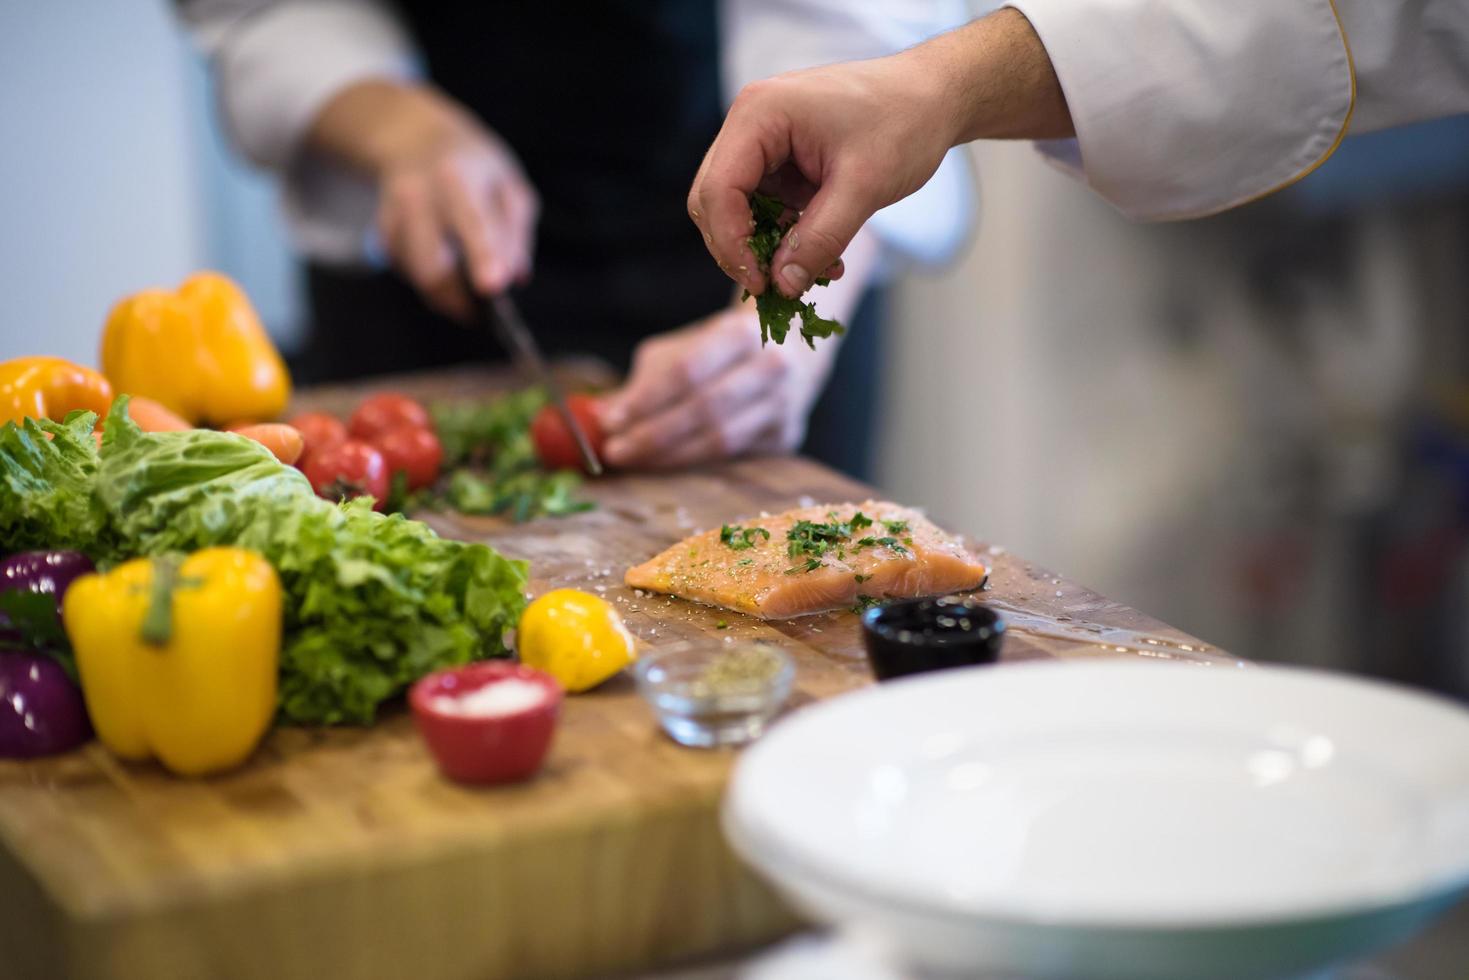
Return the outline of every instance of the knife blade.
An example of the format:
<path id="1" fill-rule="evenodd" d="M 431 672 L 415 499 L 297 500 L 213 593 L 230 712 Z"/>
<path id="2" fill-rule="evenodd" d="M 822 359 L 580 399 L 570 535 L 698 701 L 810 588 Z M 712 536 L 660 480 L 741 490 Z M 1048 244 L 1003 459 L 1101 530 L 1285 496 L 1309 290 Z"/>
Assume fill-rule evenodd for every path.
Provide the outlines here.
<path id="1" fill-rule="evenodd" d="M 506 292 L 488 298 L 472 288 L 468 288 L 477 319 L 493 333 L 507 351 L 519 372 L 546 389 L 553 405 L 570 432 L 586 469 L 593 476 L 601 475 L 603 468 L 584 429 L 569 408 L 563 390 L 552 374 L 532 334 L 524 322 L 514 301 Z"/>

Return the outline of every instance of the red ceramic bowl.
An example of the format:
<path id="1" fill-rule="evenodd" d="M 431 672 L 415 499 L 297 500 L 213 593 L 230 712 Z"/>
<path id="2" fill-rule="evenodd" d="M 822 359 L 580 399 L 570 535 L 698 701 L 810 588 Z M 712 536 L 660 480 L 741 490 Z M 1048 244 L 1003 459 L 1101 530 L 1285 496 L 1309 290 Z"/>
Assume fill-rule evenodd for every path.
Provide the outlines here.
<path id="1" fill-rule="evenodd" d="M 507 661 L 496 661 L 436 672 L 419 680 L 410 690 L 409 701 L 418 728 L 444 775 L 461 782 L 485 784 L 508 782 L 527 778 L 540 767 L 551 743 L 564 691 L 554 679 L 542 672 Z M 482 717 L 448 714 L 432 706 L 433 699 L 443 696 L 456 697 L 511 678 L 528 681 L 543 688 L 546 696 L 540 703 L 510 714 Z"/>

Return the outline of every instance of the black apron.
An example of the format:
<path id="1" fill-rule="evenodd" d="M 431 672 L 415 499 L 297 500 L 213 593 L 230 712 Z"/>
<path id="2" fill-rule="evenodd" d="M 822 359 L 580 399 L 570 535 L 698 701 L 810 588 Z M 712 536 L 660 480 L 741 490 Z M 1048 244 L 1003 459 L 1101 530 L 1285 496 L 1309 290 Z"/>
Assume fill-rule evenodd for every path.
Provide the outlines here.
<path id="1" fill-rule="evenodd" d="M 688 324 L 729 304 L 735 287 L 710 258 L 684 209 L 688 187 L 723 118 L 716 0 L 548 0 L 500 3 L 411 0 L 399 6 L 424 55 L 431 81 L 474 112 L 514 150 L 542 201 L 532 280 L 514 295 L 547 354 L 591 353 L 625 371 L 638 340 Z M 483 335 L 435 315 L 397 274 L 314 266 L 307 269 L 312 328 L 294 367 L 301 382 L 335 380 L 496 358 L 499 353 Z M 847 449 L 821 454 L 850 473 L 865 471 L 869 405 L 818 411 L 845 431 L 830 435 Z M 866 361 L 832 388 L 854 385 L 870 399 L 876 351 L 854 349 L 841 359 Z"/>

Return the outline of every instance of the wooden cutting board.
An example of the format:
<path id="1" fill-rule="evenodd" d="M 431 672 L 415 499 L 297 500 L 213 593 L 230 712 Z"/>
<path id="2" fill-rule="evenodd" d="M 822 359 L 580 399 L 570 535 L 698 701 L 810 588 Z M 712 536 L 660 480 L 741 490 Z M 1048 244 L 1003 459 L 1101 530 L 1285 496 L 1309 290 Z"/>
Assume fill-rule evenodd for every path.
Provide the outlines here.
<path id="1" fill-rule="evenodd" d="M 510 788 L 468 789 L 441 780 L 402 707 L 389 709 L 372 729 L 278 729 L 242 770 L 205 780 L 178 780 L 151 764 L 121 764 L 95 743 L 67 756 L 0 767 L 0 976 L 110 978 L 490 978 L 592 977 L 752 946 L 775 938 L 796 925 L 789 911 L 725 849 L 718 829 L 717 808 L 735 753 L 682 749 L 660 735 L 629 679 L 621 676 L 593 693 L 568 699 L 547 767 L 533 782 Z M 604 592 L 648 646 L 702 636 L 776 639 L 794 653 L 799 669 L 792 709 L 869 683 L 856 616 L 846 612 L 768 624 L 621 587 L 622 570 L 698 529 L 807 502 L 862 500 L 874 492 L 800 458 L 743 461 L 675 475 L 610 477 L 589 488 L 599 509 L 572 518 L 517 525 L 441 513 L 426 517 L 443 535 L 483 541 L 532 563 L 534 592 L 563 585 Z M 989 596 L 1012 609 L 1005 659 L 1147 655 L 1208 661 L 1228 659 L 1170 628 L 998 551 Z M 488 391 L 505 379 L 464 372 L 394 383 L 425 395 Z M 337 389 L 303 401 L 344 412 L 363 389 Z"/>

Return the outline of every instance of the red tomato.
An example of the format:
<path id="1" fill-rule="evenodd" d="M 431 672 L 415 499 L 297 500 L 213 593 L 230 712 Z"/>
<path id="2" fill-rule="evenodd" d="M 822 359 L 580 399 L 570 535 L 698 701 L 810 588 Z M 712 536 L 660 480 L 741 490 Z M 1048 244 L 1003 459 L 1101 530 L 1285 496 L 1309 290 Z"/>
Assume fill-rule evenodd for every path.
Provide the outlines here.
<path id="1" fill-rule="evenodd" d="M 546 404 L 532 420 L 530 431 L 538 457 L 547 469 L 585 469 L 574 438 L 555 406 Z M 594 452 L 600 459 L 605 439 L 595 408 L 596 401 L 592 396 L 579 394 L 567 397 L 567 406 L 586 434 Z"/>
<path id="2" fill-rule="evenodd" d="M 431 430 L 409 425 L 401 425 L 376 437 L 372 442 L 384 457 L 390 477 L 400 471 L 406 473 L 407 487 L 410 491 L 431 485 L 437 478 L 443 458 L 443 451 L 439 439 Z"/>
<path id="3" fill-rule="evenodd" d="M 326 447 L 310 455 L 302 468 L 317 495 L 334 501 L 366 495 L 374 497 L 374 510 L 383 510 L 389 490 L 389 475 L 383 455 L 374 447 L 364 442 L 349 439 Z"/>
<path id="4" fill-rule="evenodd" d="M 348 439 L 348 433 L 345 425 L 338 418 L 323 412 L 305 412 L 291 419 L 289 424 L 301 434 L 303 442 L 303 450 L 296 464 L 304 469 L 306 460 L 315 452 Z"/>
<path id="5" fill-rule="evenodd" d="M 354 438 L 372 441 L 378 436 L 405 425 L 410 425 L 418 428 L 433 429 L 429 414 L 422 404 L 401 394 L 385 393 L 368 397 L 358 407 L 351 417 L 349 424 L 350 433 Z"/>

